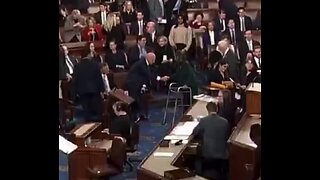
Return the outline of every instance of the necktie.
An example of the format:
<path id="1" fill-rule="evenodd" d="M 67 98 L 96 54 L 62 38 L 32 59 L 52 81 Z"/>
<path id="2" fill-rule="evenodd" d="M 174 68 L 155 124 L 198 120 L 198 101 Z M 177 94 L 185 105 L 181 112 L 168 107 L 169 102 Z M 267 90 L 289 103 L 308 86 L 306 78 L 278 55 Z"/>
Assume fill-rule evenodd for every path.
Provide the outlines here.
<path id="1" fill-rule="evenodd" d="M 242 26 L 241 31 L 244 32 L 246 31 L 245 24 L 244 17 L 241 17 L 241 28 Z"/>
<path id="2" fill-rule="evenodd" d="M 232 36 L 231 34 L 232 38 L 232 43 L 235 44 L 236 42 L 235 33 L 233 28 L 231 31 Z"/>
<path id="3" fill-rule="evenodd" d="M 261 59 L 260 57 L 258 63 L 259 61 L 259 69 L 261 66 Z"/>
<path id="4" fill-rule="evenodd" d="M 66 59 L 66 63 L 68 67 L 69 73 L 70 75 L 73 74 L 73 65 L 71 61 L 67 55 L 65 58 Z"/>
<path id="5" fill-rule="evenodd" d="M 139 23 L 139 35 L 142 35 L 143 34 L 143 30 L 142 21 L 138 21 Z"/>

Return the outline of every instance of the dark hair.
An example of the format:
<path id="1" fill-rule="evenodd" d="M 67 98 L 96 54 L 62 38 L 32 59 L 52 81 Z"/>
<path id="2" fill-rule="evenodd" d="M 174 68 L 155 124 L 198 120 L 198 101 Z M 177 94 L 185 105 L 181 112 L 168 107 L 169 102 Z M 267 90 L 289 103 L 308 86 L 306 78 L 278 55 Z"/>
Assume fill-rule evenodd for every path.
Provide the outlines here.
<path id="1" fill-rule="evenodd" d="M 121 101 L 118 101 L 113 104 L 116 106 L 116 110 L 119 111 L 123 111 L 127 113 L 129 112 L 129 108 L 127 104 Z"/>
<path id="2" fill-rule="evenodd" d="M 231 19 L 228 19 L 228 24 L 230 20 L 233 20 L 231 21 L 235 22 L 235 20 L 231 18 Z"/>
<path id="3" fill-rule="evenodd" d="M 106 6 L 106 3 L 102 1 L 98 4 L 101 5 Z"/>
<path id="4" fill-rule="evenodd" d="M 91 43 L 95 44 L 92 42 L 87 42 L 85 46 L 83 52 L 82 50 L 82 54 L 81 57 L 84 58 L 88 56 L 90 52 L 90 45 Z"/>
<path id="5" fill-rule="evenodd" d="M 198 12 L 194 14 L 194 18 L 195 20 L 197 16 L 200 15 L 202 18 L 203 20 L 204 16 L 202 12 Z"/>
<path id="6" fill-rule="evenodd" d="M 225 13 L 226 12 L 222 9 L 219 9 L 218 13 L 221 14 L 221 13 Z"/>
<path id="7" fill-rule="evenodd" d="M 244 10 L 245 12 L 245 8 L 243 7 L 239 7 L 237 11 L 239 12 L 240 10 Z"/>
<path id="8" fill-rule="evenodd" d="M 209 102 L 208 104 L 207 102 L 206 108 L 208 112 L 217 112 L 218 108 L 217 104 L 213 102 Z"/>
<path id="9" fill-rule="evenodd" d="M 228 62 L 226 60 L 222 59 L 218 62 L 218 63 L 215 69 L 215 70 L 219 70 L 219 66 L 222 65 L 228 64 Z"/>
<path id="10" fill-rule="evenodd" d="M 142 38 L 146 38 L 146 36 L 144 35 L 138 35 L 136 40 L 137 42 L 142 40 Z"/>
<path id="11" fill-rule="evenodd" d="M 223 103 L 221 104 L 219 104 L 219 113 L 223 113 L 221 114 L 226 113 L 222 111 L 227 111 L 231 109 L 232 109 L 233 103 L 232 94 L 230 90 L 228 89 L 223 89 L 219 91 L 223 92 L 222 93 L 223 97 L 222 96 L 223 100 Z M 228 121 L 230 122 L 229 118 Z"/>
<path id="12" fill-rule="evenodd" d="M 137 9 L 136 14 L 141 13 L 143 16 L 144 14 L 142 10 L 138 10 Z"/>
<path id="13" fill-rule="evenodd" d="M 179 24 L 178 22 L 178 18 L 181 17 L 183 19 L 183 23 L 186 28 L 188 28 L 187 17 L 185 15 L 181 14 L 177 16 L 177 21 L 175 25 L 174 24 L 174 28 L 177 28 Z"/>
<path id="14" fill-rule="evenodd" d="M 222 55 L 219 51 L 215 50 L 211 52 L 210 55 L 208 62 L 209 60 L 209 62 L 212 66 L 217 62 L 218 62 L 222 59 Z"/>
<path id="15" fill-rule="evenodd" d="M 101 63 L 100 67 L 102 70 L 102 68 L 107 66 L 109 65 L 105 62 L 104 62 L 102 63 Z"/>
<path id="16" fill-rule="evenodd" d="M 254 51 L 256 49 L 261 49 L 261 46 L 259 45 L 257 45 L 253 47 Z"/>

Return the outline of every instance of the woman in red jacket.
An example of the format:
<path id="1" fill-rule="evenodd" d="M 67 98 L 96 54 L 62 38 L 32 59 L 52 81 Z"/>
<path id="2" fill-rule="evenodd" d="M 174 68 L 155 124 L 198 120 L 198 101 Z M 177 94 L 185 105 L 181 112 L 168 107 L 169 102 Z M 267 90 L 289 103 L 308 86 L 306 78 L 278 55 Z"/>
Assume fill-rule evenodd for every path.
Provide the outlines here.
<path id="1" fill-rule="evenodd" d="M 93 17 L 89 17 L 87 20 L 87 26 L 83 29 L 82 34 L 82 40 L 85 41 L 98 41 L 103 40 L 105 39 L 103 34 L 102 33 L 102 29 L 101 25 L 97 24 L 96 23 L 94 18 Z"/>

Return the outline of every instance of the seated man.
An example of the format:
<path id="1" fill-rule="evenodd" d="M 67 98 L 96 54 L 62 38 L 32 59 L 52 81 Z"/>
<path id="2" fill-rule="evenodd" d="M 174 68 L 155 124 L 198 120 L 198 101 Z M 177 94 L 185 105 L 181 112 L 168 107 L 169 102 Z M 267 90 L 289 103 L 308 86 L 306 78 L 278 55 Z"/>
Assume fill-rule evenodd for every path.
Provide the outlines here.
<path id="1" fill-rule="evenodd" d="M 193 132 L 194 138 L 199 138 L 201 143 L 200 149 L 196 163 L 196 173 L 204 177 L 211 179 L 221 178 L 225 176 L 226 174 L 227 163 L 228 159 L 227 144 L 229 125 L 227 120 L 217 114 L 217 103 L 209 102 L 206 107 L 209 115 L 201 119 L 199 123 L 195 128 Z"/>

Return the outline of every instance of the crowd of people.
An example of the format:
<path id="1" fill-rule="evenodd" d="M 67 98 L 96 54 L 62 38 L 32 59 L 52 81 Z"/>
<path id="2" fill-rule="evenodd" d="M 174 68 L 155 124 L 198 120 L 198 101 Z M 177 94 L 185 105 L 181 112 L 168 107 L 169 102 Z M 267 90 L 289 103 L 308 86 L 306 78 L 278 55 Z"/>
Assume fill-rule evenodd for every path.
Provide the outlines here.
<path id="1" fill-rule="evenodd" d="M 61 3 L 59 13 L 59 24 L 63 32 L 59 33 L 60 42 L 59 77 L 59 89 L 69 86 L 68 91 L 61 94 L 60 98 L 68 99 L 82 106 L 85 121 L 100 121 L 103 110 L 103 101 L 114 88 L 121 88 L 136 100 L 133 109 L 133 118 L 148 119 L 143 110 L 142 94 L 150 90 L 159 90 L 159 86 L 166 89 L 171 82 L 191 87 L 193 96 L 198 94 L 202 86 L 213 82 L 220 84 L 224 81 L 232 81 L 238 90 L 221 90 L 218 94 L 219 103 L 217 107 L 211 104 L 207 107 L 210 114 L 214 114 L 214 119 L 218 119 L 225 126 L 224 138 L 229 136 L 237 121 L 235 117 L 236 111 L 240 113 L 245 111 L 244 91 L 251 82 L 261 82 L 261 43 L 253 38 L 253 31 L 261 28 L 247 15 L 245 7 L 236 7 L 227 5 L 220 0 L 217 15 L 209 22 L 204 20 L 203 12 L 196 12 L 193 19 L 188 19 L 186 0 L 170 0 L 166 1 L 158 0 L 135 0 L 131 1 L 115 1 L 111 3 L 100 3 L 98 13 L 87 15 L 86 9 L 74 8 L 70 11 Z M 80 59 L 71 55 L 65 43 L 87 41 L 85 49 Z M 117 87 L 114 82 L 112 73 L 124 72 L 128 73 L 125 87 Z M 118 102 L 114 107 L 118 119 L 128 122 L 128 110 Z M 227 155 L 214 151 L 208 159 L 226 167 L 218 159 L 227 159 Z M 105 42 L 105 54 L 96 53 L 95 41 Z M 122 132 L 123 128 L 128 129 L 128 123 L 113 123 L 114 130 Z M 136 36 L 136 43 L 132 47 L 125 43 L 127 36 Z M 206 83 L 200 84 L 197 77 L 199 72 L 205 77 Z M 198 134 L 203 127 L 197 127 L 193 133 Z M 213 157 L 215 153 L 220 153 L 219 157 Z M 128 136 L 127 132 L 123 132 L 124 136 Z M 217 143 L 226 143 L 226 138 L 225 140 Z M 209 152 L 211 147 L 207 147 Z"/>

